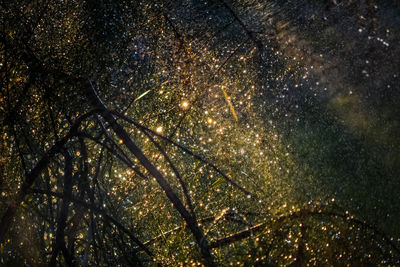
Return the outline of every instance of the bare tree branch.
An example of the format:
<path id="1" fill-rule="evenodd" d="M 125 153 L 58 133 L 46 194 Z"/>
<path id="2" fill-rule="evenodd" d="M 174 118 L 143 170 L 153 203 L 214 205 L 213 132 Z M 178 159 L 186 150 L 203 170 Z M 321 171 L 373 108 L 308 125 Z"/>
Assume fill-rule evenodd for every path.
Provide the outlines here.
<path id="1" fill-rule="evenodd" d="M 178 170 L 175 166 L 166 152 L 160 145 L 148 132 L 144 131 L 143 132 L 149 139 L 157 148 L 163 155 L 166 160 L 169 164 L 180 184 L 188 206 L 192 214 L 192 215 L 195 219 L 196 220 L 193 206 L 189 193 L 185 184 Z"/>
<path id="2" fill-rule="evenodd" d="M 326 216 L 331 217 L 340 218 L 350 223 L 354 223 L 359 225 L 364 228 L 370 230 L 375 234 L 381 237 L 383 242 L 387 243 L 396 253 L 400 255 L 400 250 L 394 242 L 383 232 L 376 227 L 369 224 L 361 220 L 348 215 L 333 211 L 317 209 L 318 210 L 308 210 L 304 209 L 297 212 L 295 212 L 289 215 L 283 215 L 276 219 L 273 223 L 280 223 L 287 219 L 293 219 L 304 218 L 308 216 Z M 246 238 L 251 236 L 258 232 L 262 231 L 270 222 L 265 222 L 254 226 L 249 229 L 233 234 L 225 238 L 220 239 L 211 243 L 209 247 L 214 248 L 221 247 Z"/>
<path id="3" fill-rule="evenodd" d="M 113 114 L 123 119 L 128 122 L 133 124 L 140 129 L 148 132 L 167 141 L 173 145 L 202 162 L 213 169 L 218 173 L 229 183 L 234 187 L 238 189 L 247 195 L 253 197 L 251 198 L 256 199 L 255 195 L 247 190 L 246 189 L 235 182 L 230 178 L 221 170 L 214 164 L 205 159 L 201 156 L 195 153 L 183 146 L 177 143 L 169 138 L 162 135 L 146 127 L 132 119 L 116 111 L 109 111 Z"/>
<path id="4" fill-rule="evenodd" d="M 154 259 L 154 255 L 131 231 L 124 226 L 117 220 L 103 210 L 92 205 L 84 201 L 82 201 L 71 196 L 70 201 L 75 204 L 79 205 L 97 214 L 101 214 L 103 218 L 109 221 L 126 234 L 149 256 Z M 37 189 L 33 189 L 29 190 L 30 193 L 43 194 L 49 195 L 63 199 L 64 199 L 64 195 L 61 193 L 53 192 L 45 190 Z"/>
<path id="5" fill-rule="evenodd" d="M 69 140 L 71 138 L 77 134 L 79 126 L 83 121 L 97 112 L 99 110 L 93 110 L 76 119 L 75 123 L 71 127 L 68 133 L 62 138 L 55 142 L 55 143 L 42 157 L 36 165 L 26 176 L 21 188 L 16 196 L 8 205 L 5 212 L 2 217 L 0 223 L 0 242 L 1 244 L 4 240 L 7 232 L 14 218 L 18 208 L 25 197 L 29 188 L 32 186 L 36 179 L 48 165 L 54 155 L 62 151 L 63 147 Z"/>
<path id="6" fill-rule="evenodd" d="M 86 90 L 87 90 L 89 99 L 95 107 L 104 110 L 101 114 L 104 119 L 108 122 L 115 133 L 119 138 L 123 140 L 124 144 L 146 169 L 156 180 L 163 190 L 175 208 L 180 214 L 187 224 L 200 248 L 204 261 L 207 266 L 215 266 L 214 261 L 209 250 L 207 241 L 202 231 L 198 225 L 194 217 L 189 213 L 168 182 L 161 173 L 143 153 L 141 149 L 134 143 L 126 131 L 116 120 L 112 114 L 107 108 L 98 95 L 96 91 L 89 81 L 86 85 Z"/>
<path id="7" fill-rule="evenodd" d="M 66 223 L 68 215 L 68 208 L 72 194 L 73 179 L 72 172 L 73 168 L 72 157 L 69 151 L 64 151 L 65 160 L 64 175 L 63 200 L 60 211 L 58 217 L 57 224 L 57 228 L 56 232 L 55 241 L 53 244 L 52 255 L 49 264 L 50 267 L 56 266 L 57 262 L 57 258 L 59 250 L 65 248 L 65 231 Z M 69 253 L 64 253 L 64 257 L 68 266 L 72 266 L 73 262 Z"/>
<path id="8" fill-rule="evenodd" d="M 129 158 L 128 156 L 123 153 L 121 156 L 116 150 L 104 143 L 98 140 L 97 138 L 93 137 L 87 133 L 83 132 L 80 132 L 79 135 L 86 138 L 91 140 L 105 148 L 110 151 L 111 154 L 115 156 L 124 163 L 127 167 L 131 169 L 143 179 L 148 181 L 148 177 L 141 172 L 134 164 Z"/>

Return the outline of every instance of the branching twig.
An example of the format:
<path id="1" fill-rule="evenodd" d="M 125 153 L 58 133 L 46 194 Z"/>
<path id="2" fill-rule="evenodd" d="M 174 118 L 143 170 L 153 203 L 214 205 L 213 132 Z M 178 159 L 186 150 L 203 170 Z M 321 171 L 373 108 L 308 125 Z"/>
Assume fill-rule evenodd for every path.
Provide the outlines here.
<path id="1" fill-rule="evenodd" d="M 114 149 L 106 144 L 98 140 L 97 138 L 93 137 L 87 133 L 83 132 L 80 132 L 79 135 L 86 138 L 91 140 L 110 151 L 111 154 L 115 156 L 131 169 L 142 178 L 145 180 L 149 180 L 148 179 L 134 164 L 125 154 L 121 155 Z"/>
<path id="2" fill-rule="evenodd" d="M 205 159 L 201 156 L 195 153 L 183 146 L 177 143 L 169 138 L 162 135 L 146 127 L 132 119 L 116 111 L 109 111 L 113 114 L 123 119 L 128 122 L 133 124 L 137 127 L 150 133 L 167 141 L 173 145 L 202 162 L 213 169 L 223 177 L 227 182 L 247 195 L 253 197 L 251 198 L 255 199 L 255 195 L 251 193 L 243 187 L 236 183 L 214 164 Z"/>
<path id="3" fill-rule="evenodd" d="M 287 219 L 292 218 L 303 218 L 309 216 L 324 216 L 335 217 L 340 218 L 350 223 L 357 224 L 366 229 L 371 230 L 375 234 L 382 237 L 382 240 L 388 244 L 394 251 L 400 255 L 400 250 L 397 246 L 386 234 L 381 231 L 376 227 L 369 224 L 359 219 L 351 217 L 347 214 L 343 214 L 338 212 L 333 211 L 315 210 L 301 210 L 288 215 L 281 216 L 274 221 L 274 223 L 280 223 Z M 269 222 L 264 222 L 266 223 L 261 223 L 251 228 L 231 235 L 227 237 L 216 241 L 211 243 L 209 247 L 214 248 L 221 247 L 246 238 L 251 236 L 256 233 L 263 230 L 267 226 Z"/>
<path id="4" fill-rule="evenodd" d="M 126 234 L 148 255 L 154 259 L 154 255 L 130 230 L 125 227 L 117 220 L 103 210 L 92 205 L 84 201 L 82 201 L 71 196 L 70 201 L 73 203 L 81 206 L 95 213 L 102 215 L 103 218 L 109 221 Z M 63 199 L 64 199 L 64 195 L 61 193 L 53 192 L 45 190 L 37 189 L 31 189 L 30 192 L 33 193 L 50 195 L 56 197 Z"/>
<path id="5" fill-rule="evenodd" d="M 234 11 L 224 0 L 218 0 L 227 10 L 232 16 L 239 24 L 243 29 L 248 36 L 253 42 L 259 50 L 260 54 L 261 54 L 263 50 L 263 46 L 260 40 L 258 40 L 254 34 L 254 32 L 249 30 L 247 26 L 245 24 Z"/>
<path id="6" fill-rule="evenodd" d="M 86 87 L 89 99 L 95 107 L 103 110 L 101 116 L 108 122 L 115 133 L 121 140 L 122 138 L 124 144 L 129 150 L 138 160 L 149 173 L 153 176 L 164 191 L 166 195 L 176 209 L 180 214 L 187 224 L 200 248 L 205 263 L 209 266 L 215 266 L 214 262 L 208 247 L 208 243 L 203 233 L 194 217 L 189 213 L 168 182 L 161 173 L 145 155 L 141 149 L 133 142 L 128 133 L 116 120 L 111 112 L 107 108 L 98 95 L 92 84 L 88 80 Z"/>
<path id="7" fill-rule="evenodd" d="M 188 206 L 191 212 L 193 217 L 195 218 L 195 214 L 192 202 L 189 193 L 180 173 L 173 163 L 170 158 L 166 152 L 160 145 L 157 141 L 155 141 L 153 137 L 146 131 L 140 128 L 137 128 L 144 133 L 163 155 L 166 160 L 169 164 L 180 184 Z"/>
<path id="8" fill-rule="evenodd" d="M 36 179 L 42 172 L 47 166 L 51 160 L 51 158 L 62 150 L 64 146 L 69 140 L 71 138 L 77 134 L 79 127 L 83 120 L 84 120 L 99 111 L 95 109 L 77 118 L 75 122 L 71 127 L 68 133 L 62 138 L 57 141 L 42 157 L 36 165 L 30 172 L 26 174 L 25 179 L 17 195 L 6 208 L 6 211 L 3 215 L 0 222 L 0 242 L 1 244 L 4 240 L 7 232 L 14 218 L 18 208 L 25 197 L 29 188 L 32 186 Z"/>
<path id="9" fill-rule="evenodd" d="M 66 262 L 69 267 L 73 265 L 71 257 L 66 251 L 65 246 L 65 231 L 66 223 L 68 215 L 68 208 L 72 194 L 73 179 L 72 172 L 73 169 L 72 156 L 69 151 L 65 151 L 64 156 L 65 156 L 64 179 L 63 196 L 63 200 L 57 221 L 57 227 L 55 239 L 55 243 L 53 243 L 52 255 L 49 264 L 50 267 L 56 266 L 58 253 L 61 248 L 64 253 Z"/>

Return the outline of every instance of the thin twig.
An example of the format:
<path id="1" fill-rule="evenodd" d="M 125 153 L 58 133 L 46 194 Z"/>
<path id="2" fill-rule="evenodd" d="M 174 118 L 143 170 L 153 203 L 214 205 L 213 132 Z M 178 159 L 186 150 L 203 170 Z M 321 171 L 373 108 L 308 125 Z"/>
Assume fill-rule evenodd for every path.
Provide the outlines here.
<path id="1" fill-rule="evenodd" d="M 160 145 L 157 141 L 155 141 L 153 137 L 146 131 L 140 128 L 137 128 L 144 133 L 163 155 L 166 160 L 169 164 L 180 184 L 188 206 L 191 212 L 193 217 L 195 218 L 195 214 L 192 202 L 189 193 L 180 173 L 173 163 L 170 158 L 166 152 Z"/>
<path id="2" fill-rule="evenodd" d="M 4 240 L 7 232 L 16 214 L 18 208 L 25 197 L 29 188 L 31 187 L 37 178 L 48 165 L 50 162 L 53 156 L 60 152 L 68 141 L 77 134 L 80 124 L 87 118 L 99 111 L 95 109 L 77 118 L 75 122 L 71 127 L 68 133 L 62 138 L 55 142 L 55 143 L 42 157 L 36 165 L 30 172 L 26 174 L 25 179 L 18 193 L 11 203 L 7 205 L 6 210 L 1 219 L 0 224 L 0 242 L 1 244 Z"/>
<path id="3" fill-rule="evenodd" d="M 128 235 L 146 254 L 154 259 L 154 255 L 130 230 L 125 227 L 117 220 L 103 210 L 94 206 L 91 204 L 84 201 L 82 201 L 71 196 L 70 201 L 73 203 L 81 206 L 97 214 L 103 215 L 103 219 L 104 218 L 112 223 L 118 228 Z M 30 193 L 43 194 L 49 195 L 63 199 L 64 199 L 65 196 L 61 193 L 53 192 L 45 190 L 39 189 L 33 189 L 29 190 Z"/>
<path id="4" fill-rule="evenodd" d="M 65 230 L 68 213 L 69 205 L 72 194 L 73 178 L 72 173 L 73 169 L 72 156 L 68 150 L 63 153 L 65 158 L 64 175 L 63 197 L 63 201 L 59 213 L 57 221 L 57 228 L 56 232 L 55 241 L 53 244 L 52 255 L 49 263 L 49 267 L 54 267 L 57 263 L 57 258 L 59 250 L 63 250 L 65 257 L 64 257 L 68 266 L 72 266 L 72 260 L 71 255 L 64 250 L 65 246 Z"/>
<path id="5" fill-rule="evenodd" d="M 205 159 L 201 156 L 195 153 L 183 146 L 177 143 L 169 138 L 162 135 L 148 128 L 128 117 L 116 111 L 109 111 L 113 114 L 123 119 L 128 122 L 133 124 L 137 127 L 148 132 L 167 141 L 173 145 L 202 162 L 206 164 L 208 166 L 212 168 L 218 173 L 229 183 L 233 186 L 254 199 L 255 199 L 255 195 L 251 193 L 243 187 L 238 184 L 230 178 L 221 170 L 214 164 Z"/>
<path id="6" fill-rule="evenodd" d="M 148 181 L 148 177 L 143 174 L 125 154 L 122 156 L 115 150 L 111 147 L 88 134 L 89 133 L 81 132 L 80 131 L 79 135 L 86 138 L 91 140 L 110 151 L 111 154 L 115 156 L 131 169 L 143 179 Z"/>
<path id="7" fill-rule="evenodd" d="M 124 144 L 129 150 L 138 160 L 142 165 L 156 180 L 163 190 L 165 194 L 188 225 L 200 249 L 205 264 L 209 266 L 215 266 L 213 258 L 209 250 L 207 240 L 194 217 L 190 214 L 174 191 L 169 183 L 151 161 L 146 157 L 141 149 L 133 142 L 128 133 L 116 120 L 113 115 L 102 101 L 90 81 L 88 81 L 86 85 L 89 101 L 91 101 L 93 106 L 103 110 L 101 116 L 108 122 L 115 133 L 121 140 L 122 138 Z"/>

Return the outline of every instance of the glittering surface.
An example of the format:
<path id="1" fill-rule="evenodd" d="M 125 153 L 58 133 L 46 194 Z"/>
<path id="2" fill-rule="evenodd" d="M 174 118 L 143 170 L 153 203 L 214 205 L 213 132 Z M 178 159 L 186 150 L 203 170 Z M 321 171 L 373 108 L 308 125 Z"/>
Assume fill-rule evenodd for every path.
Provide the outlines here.
<path id="1" fill-rule="evenodd" d="M 219 266 L 287 265 L 300 266 L 317 265 L 399 265 L 400 173 L 399 115 L 400 111 L 399 65 L 400 6 L 393 1 L 368 1 L 356 4 L 351 1 L 219 1 L 100 1 L 9 2 L 1 6 L 0 73 L 1 77 L 0 114 L 2 143 L 0 147 L 1 195 L 0 211 L 3 217 L 8 207 L 19 206 L 0 248 L 1 265 L 43 265 L 51 261 L 56 249 L 56 240 L 63 240 L 65 248 L 53 257 L 64 266 L 70 260 L 79 265 L 128 266 L 140 263 L 151 266 L 152 261 L 166 265 L 187 266 L 207 263 L 186 223 L 151 173 L 131 152 L 126 141 L 115 132 L 102 113 L 85 118 L 74 135 L 55 153 L 26 192 L 22 205 L 13 202 L 26 186 L 26 178 L 48 151 L 70 132 L 79 116 L 93 109 L 85 87 L 88 80 L 107 107 L 136 144 L 166 180 L 204 233 L 214 262 Z M 72 200 L 66 197 L 67 151 L 72 157 Z M 59 232 L 63 209 L 67 211 L 64 233 Z M 132 235 L 142 242 L 153 255 L 145 254 Z"/>

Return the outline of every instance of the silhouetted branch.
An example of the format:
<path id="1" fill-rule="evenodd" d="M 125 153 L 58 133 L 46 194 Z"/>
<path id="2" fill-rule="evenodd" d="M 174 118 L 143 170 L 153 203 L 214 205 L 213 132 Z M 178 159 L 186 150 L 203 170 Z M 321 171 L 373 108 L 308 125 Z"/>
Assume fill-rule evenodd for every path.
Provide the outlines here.
<path id="1" fill-rule="evenodd" d="M 255 195 L 251 193 L 243 187 L 238 184 L 235 182 L 230 178 L 214 164 L 205 159 L 201 156 L 195 153 L 183 146 L 177 143 L 169 138 L 162 135 L 146 127 L 132 119 L 116 111 L 109 111 L 113 114 L 123 119 L 128 122 L 133 124 L 137 127 L 148 132 L 167 141 L 173 145 L 202 162 L 206 164 L 208 166 L 212 168 L 218 173 L 230 184 L 234 187 L 235 187 L 247 195 L 253 197 L 251 198 L 255 199 Z"/>
<path id="2" fill-rule="evenodd" d="M 72 161 L 72 157 L 69 151 L 65 151 L 64 155 L 65 157 L 64 177 L 63 196 L 63 200 L 57 221 L 57 228 L 56 232 L 55 241 L 53 244 L 52 255 L 49 264 L 50 267 L 56 266 L 58 253 L 60 249 L 65 248 L 65 231 L 66 223 L 68 215 L 68 208 L 72 194 L 72 189 L 73 183 L 72 174 L 73 166 Z M 64 257 L 66 262 L 68 266 L 72 266 L 73 264 L 71 257 L 68 252 L 63 254 L 67 257 Z"/>
<path id="3" fill-rule="evenodd" d="M 73 204 L 79 205 L 97 214 L 101 214 L 103 218 L 109 221 L 126 234 L 148 255 L 154 259 L 154 255 L 130 230 L 125 227 L 117 220 L 108 214 L 103 210 L 94 206 L 89 203 L 80 200 L 73 197 L 71 197 L 70 200 Z M 61 193 L 53 192 L 45 190 L 37 189 L 32 189 L 28 191 L 31 193 L 44 194 L 49 195 L 63 199 L 64 199 L 64 195 Z"/>
<path id="4" fill-rule="evenodd" d="M 236 222 L 242 224 L 244 223 L 243 220 L 239 220 L 232 214 L 226 210 L 219 216 L 212 216 L 204 218 L 202 218 L 198 220 L 199 224 L 202 224 L 219 221 L 219 220 L 224 219 L 228 221 Z M 149 245 L 160 239 L 175 233 L 181 230 L 182 230 L 183 227 L 188 227 L 186 226 L 180 226 L 165 232 L 145 242 L 145 245 Z"/>
<path id="5" fill-rule="evenodd" d="M 288 215 L 281 216 L 272 223 L 280 223 L 287 219 L 304 218 L 308 216 L 326 216 L 340 218 L 350 223 L 354 223 L 359 225 L 364 228 L 370 230 L 375 234 L 382 237 L 382 240 L 388 244 L 395 251 L 400 255 L 400 250 L 394 242 L 384 233 L 378 229 L 378 228 L 358 219 L 352 217 L 347 214 L 344 214 L 332 211 L 318 210 L 301 210 Z M 262 231 L 270 222 L 264 222 L 266 223 L 261 223 L 248 229 L 231 235 L 225 238 L 220 239 L 211 243 L 209 247 L 214 248 L 221 247 L 246 238 L 251 236 L 258 232 Z"/>
<path id="6" fill-rule="evenodd" d="M 210 246 L 212 248 L 216 248 L 224 246 L 246 238 L 249 237 L 265 228 L 267 224 L 265 223 L 261 223 L 254 226 L 249 229 L 241 231 L 232 235 L 218 240 L 211 243 Z"/>
<path id="7" fill-rule="evenodd" d="M 233 9 L 223 0 L 218 0 L 227 10 L 232 16 L 239 24 L 243 29 L 248 36 L 253 42 L 259 50 L 259 51 L 261 54 L 263 50 L 263 46 L 260 40 L 258 40 L 254 34 L 254 32 L 249 30 L 247 26 L 245 24 L 239 17 Z"/>
<path id="8" fill-rule="evenodd" d="M 149 139 L 163 155 L 166 160 L 169 164 L 180 184 L 188 206 L 192 214 L 192 215 L 195 219 L 196 220 L 193 206 L 189 193 L 185 184 L 178 170 L 175 166 L 166 152 L 160 145 L 148 132 L 143 130 L 144 129 L 139 128 Z"/>
<path id="9" fill-rule="evenodd" d="M 134 143 L 126 131 L 116 120 L 112 114 L 107 108 L 100 98 L 90 82 L 86 84 L 89 99 L 92 103 L 92 105 L 103 110 L 101 116 L 108 122 L 115 133 L 121 140 L 122 138 L 124 144 L 150 174 L 153 176 L 164 191 L 166 195 L 188 225 L 189 228 L 193 234 L 199 246 L 205 263 L 209 266 L 215 266 L 214 262 L 209 250 L 207 241 L 202 231 L 197 224 L 195 219 L 187 210 L 181 201 L 175 193 L 168 182 L 161 173 L 143 153 L 141 149 Z"/>
<path id="10" fill-rule="evenodd" d="M 25 197 L 29 188 L 32 186 L 36 179 L 48 165 L 54 155 L 62 151 L 63 147 L 67 143 L 69 139 L 76 135 L 79 127 L 82 121 L 99 111 L 95 109 L 77 118 L 75 122 L 71 127 L 68 133 L 62 138 L 55 142 L 55 143 L 42 157 L 35 166 L 26 176 L 21 188 L 16 196 L 8 205 L 5 212 L 2 217 L 0 223 L 0 242 L 1 244 L 4 240 L 7 232 L 14 218 L 18 208 Z"/>
<path id="11" fill-rule="evenodd" d="M 296 258 L 292 265 L 291 266 L 295 267 L 299 267 L 304 266 L 303 261 L 304 263 L 304 254 L 306 235 L 306 228 L 303 222 L 300 225 L 300 236 L 298 239 L 298 245 L 297 249 Z"/>
<path id="12" fill-rule="evenodd" d="M 88 152 L 84 138 L 78 137 L 79 139 L 81 155 L 80 160 L 80 166 L 78 166 L 78 170 L 74 176 L 77 181 L 77 185 L 79 189 L 79 194 L 77 198 L 83 201 L 85 196 L 85 193 L 90 191 L 89 181 L 88 176 L 89 171 L 88 156 Z M 68 237 L 68 241 L 67 248 L 69 252 L 73 255 L 75 251 L 75 244 L 77 231 L 80 224 L 84 216 L 84 208 L 79 206 L 68 224 L 72 226 L 66 234 Z"/>
<path id="13" fill-rule="evenodd" d="M 120 155 L 116 150 L 104 143 L 98 140 L 97 138 L 93 137 L 87 133 L 83 132 L 80 132 L 79 135 L 86 138 L 91 140 L 103 147 L 105 148 L 113 155 L 123 162 L 127 167 L 131 169 L 142 178 L 145 180 L 149 180 L 148 179 L 134 164 L 124 152 L 123 155 Z"/>

